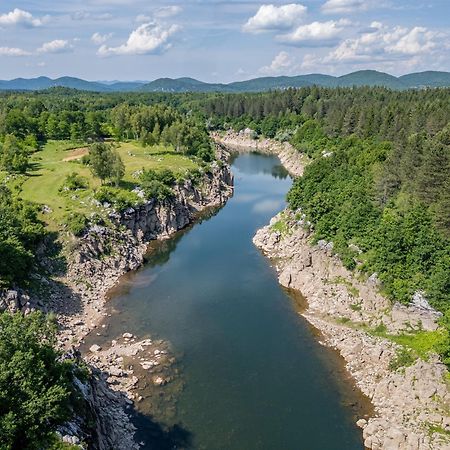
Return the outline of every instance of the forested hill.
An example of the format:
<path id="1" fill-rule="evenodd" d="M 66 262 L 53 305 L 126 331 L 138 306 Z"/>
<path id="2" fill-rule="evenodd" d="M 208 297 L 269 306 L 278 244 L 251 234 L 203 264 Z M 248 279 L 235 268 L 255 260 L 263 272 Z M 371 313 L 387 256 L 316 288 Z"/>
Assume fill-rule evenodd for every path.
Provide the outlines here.
<path id="1" fill-rule="evenodd" d="M 409 74 L 398 77 L 373 70 L 365 70 L 351 73 L 338 77 L 320 74 L 312 74 L 292 76 L 263 77 L 225 84 L 217 83 L 208 83 L 187 77 L 174 79 L 170 78 L 161 78 L 148 83 L 144 82 L 112 82 L 88 81 L 72 77 L 64 77 L 53 79 L 46 77 L 41 77 L 30 79 L 19 78 L 11 80 L 0 80 L 0 90 L 42 90 L 54 87 L 66 87 L 80 90 L 100 92 L 170 92 L 174 93 L 191 92 L 226 92 L 230 93 L 249 92 L 259 92 L 263 91 L 285 89 L 290 87 L 297 88 L 310 86 L 333 87 L 380 86 L 397 90 L 445 87 L 450 87 L 450 73 L 433 71 Z"/>

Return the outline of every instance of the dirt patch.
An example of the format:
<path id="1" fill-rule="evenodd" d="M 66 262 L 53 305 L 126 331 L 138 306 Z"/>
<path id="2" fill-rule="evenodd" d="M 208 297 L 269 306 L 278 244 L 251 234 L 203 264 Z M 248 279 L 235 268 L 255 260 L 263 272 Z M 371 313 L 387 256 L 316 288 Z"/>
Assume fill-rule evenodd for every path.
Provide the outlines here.
<path id="1" fill-rule="evenodd" d="M 88 150 L 89 151 L 87 147 L 81 147 L 83 148 L 78 148 L 71 151 L 70 152 L 63 160 L 64 162 L 76 160 L 80 159 L 87 154 L 88 154 Z"/>

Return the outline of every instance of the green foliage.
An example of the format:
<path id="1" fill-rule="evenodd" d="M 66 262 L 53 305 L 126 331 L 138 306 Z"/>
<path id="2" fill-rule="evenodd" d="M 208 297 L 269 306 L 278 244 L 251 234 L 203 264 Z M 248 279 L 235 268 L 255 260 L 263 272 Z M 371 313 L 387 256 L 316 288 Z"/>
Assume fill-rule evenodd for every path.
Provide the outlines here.
<path id="1" fill-rule="evenodd" d="M 101 179 L 103 183 L 107 179 L 113 181 L 117 186 L 123 177 L 125 172 L 124 165 L 118 152 L 109 144 L 97 142 L 91 145 L 89 152 L 89 164 L 94 175 Z"/>
<path id="2" fill-rule="evenodd" d="M 411 350 L 402 346 L 398 351 L 395 357 L 390 361 L 389 366 L 390 370 L 394 371 L 400 368 L 407 367 L 413 364 L 416 360 L 416 358 Z"/>
<path id="3" fill-rule="evenodd" d="M 64 223 L 69 231 L 75 236 L 80 236 L 85 230 L 88 222 L 86 217 L 84 214 L 77 212 L 72 212 L 65 216 Z"/>
<path id="4" fill-rule="evenodd" d="M 147 198 L 155 198 L 161 201 L 173 196 L 173 191 L 171 188 L 174 184 L 176 179 L 172 171 L 165 169 L 156 171 L 151 169 L 146 170 L 144 168 L 140 176 L 140 184 Z"/>
<path id="5" fill-rule="evenodd" d="M 167 169 L 156 170 L 150 169 L 143 169 L 141 174 L 139 178 L 143 187 L 147 183 L 154 181 L 158 181 L 167 186 L 170 187 L 175 183 L 175 176 L 171 170 Z"/>
<path id="6" fill-rule="evenodd" d="M 37 218 L 37 210 L 36 206 L 21 200 L 8 189 L 0 184 L 0 284 L 7 285 L 16 282 L 24 280 L 27 276 L 32 266 L 34 259 L 34 253 L 39 243 L 46 234 L 43 224 Z"/>
<path id="7" fill-rule="evenodd" d="M 113 206 L 116 210 L 121 211 L 134 206 L 142 202 L 136 193 L 122 189 L 107 186 L 103 186 L 96 190 L 94 194 L 94 198 L 102 204 L 109 204 Z"/>
<path id="8" fill-rule="evenodd" d="M 55 427 L 65 421 L 69 416 L 69 400 L 71 393 L 71 364 L 66 362 L 59 362 L 58 355 L 54 350 L 56 327 L 41 313 L 32 313 L 26 316 L 19 313 L 14 314 L 2 313 L 0 317 L 0 440 L 2 449 L 41 449 L 51 442 Z"/>
<path id="9" fill-rule="evenodd" d="M 0 143 L 0 168 L 10 173 L 24 173 L 27 169 L 29 161 L 29 155 L 26 147 L 17 137 L 12 134 L 7 134 L 4 139 L 4 143 Z"/>
<path id="10" fill-rule="evenodd" d="M 66 179 L 65 179 L 63 184 L 60 189 L 60 192 L 71 191 L 83 190 L 88 188 L 89 186 L 88 180 L 84 177 L 75 172 L 70 173 L 72 174 L 67 175 Z"/>

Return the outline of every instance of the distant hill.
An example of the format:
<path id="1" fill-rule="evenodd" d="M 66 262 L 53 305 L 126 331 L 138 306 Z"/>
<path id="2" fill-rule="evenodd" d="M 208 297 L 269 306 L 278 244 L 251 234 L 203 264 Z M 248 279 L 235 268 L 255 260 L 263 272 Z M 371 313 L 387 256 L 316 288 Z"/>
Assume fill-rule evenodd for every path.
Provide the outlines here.
<path id="1" fill-rule="evenodd" d="M 65 87 L 79 90 L 101 92 L 126 91 L 131 91 L 136 90 L 143 86 L 145 83 L 131 82 L 117 82 L 110 84 L 92 81 L 87 81 L 79 78 L 71 77 L 61 77 L 56 79 L 52 79 L 47 77 L 40 77 L 31 79 L 18 78 L 6 81 L 0 81 L 0 90 L 42 90 L 54 87 Z"/>
<path id="2" fill-rule="evenodd" d="M 372 70 L 362 70 L 338 77 L 338 85 L 342 87 L 361 86 L 381 86 L 393 89 L 399 90 L 408 88 L 399 79 L 389 74 Z"/>
<path id="3" fill-rule="evenodd" d="M 263 77 L 225 84 L 217 83 L 208 83 L 186 77 L 174 79 L 170 78 L 161 78 L 147 83 L 136 81 L 127 82 L 87 81 L 79 78 L 69 77 L 64 77 L 53 79 L 46 77 L 41 77 L 30 79 L 18 78 L 7 81 L 0 81 L 0 90 L 43 90 L 58 86 L 87 91 L 104 92 L 166 92 L 171 93 L 194 92 L 221 92 L 225 93 L 256 92 L 279 89 L 285 89 L 291 87 L 296 88 L 315 85 L 326 87 L 381 86 L 396 90 L 444 87 L 450 87 L 450 72 L 429 71 L 404 75 L 400 77 L 396 77 L 389 74 L 372 70 L 362 70 L 338 77 L 321 74 L 311 74 L 294 76 Z"/>
<path id="4" fill-rule="evenodd" d="M 437 87 L 446 87 L 450 86 L 450 72 L 429 71 L 425 71 L 427 72 L 414 73 L 406 75 L 399 77 L 399 80 L 404 84 L 410 88 Z"/>

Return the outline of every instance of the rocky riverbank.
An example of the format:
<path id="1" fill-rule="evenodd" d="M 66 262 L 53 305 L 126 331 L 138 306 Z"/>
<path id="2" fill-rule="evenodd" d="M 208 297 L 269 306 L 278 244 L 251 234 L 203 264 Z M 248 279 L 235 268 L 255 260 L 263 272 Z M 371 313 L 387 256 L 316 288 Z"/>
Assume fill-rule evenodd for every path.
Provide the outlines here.
<path id="1" fill-rule="evenodd" d="M 215 133 L 212 136 L 215 141 L 225 149 L 240 153 L 247 153 L 253 151 L 260 153 L 276 154 L 287 171 L 294 176 L 301 176 L 308 161 L 307 157 L 299 152 L 287 142 L 279 142 L 272 139 L 254 138 L 252 130 L 243 130 L 238 133 L 230 130 L 223 134 Z"/>
<path id="2" fill-rule="evenodd" d="M 362 392 L 372 400 L 376 415 L 368 420 L 361 419 L 357 423 L 363 430 L 365 447 L 375 450 L 421 450 L 450 448 L 450 418 L 448 413 L 450 405 L 447 370 L 436 355 L 430 355 L 428 360 L 417 359 L 413 364 L 402 368 L 400 347 L 385 336 L 418 329 L 435 330 L 438 314 L 427 307 L 419 293 L 413 306 L 393 305 L 378 293 L 376 275 L 362 282 L 345 268 L 334 254 L 332 244 L 319 241 L 318 245 L 311 245 L 309 231 L 300 212 L 294 213 L 286 210 L 272 219 L 269 225 L 259 230 L 254 237 L 254 242 L 272 261 L 279 275 L 279 282 L 284 286 L 301 291 L 307 300 L 307 309 L 301 314 L 323 333 L 325 344 L 337 349 L 345 359 L 347 369 Z"/>

